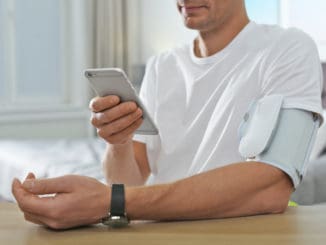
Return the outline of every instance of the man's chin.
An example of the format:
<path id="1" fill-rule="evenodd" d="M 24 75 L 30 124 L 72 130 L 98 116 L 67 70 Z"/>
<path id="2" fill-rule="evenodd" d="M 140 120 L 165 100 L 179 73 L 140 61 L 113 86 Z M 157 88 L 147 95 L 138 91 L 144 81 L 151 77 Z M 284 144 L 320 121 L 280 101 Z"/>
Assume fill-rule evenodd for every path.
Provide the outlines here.
<path id="1" fill-rule="evenodd" d="M 193 30 L 197 30 L 200 31 L 203 27 L 204 25 L 199 21 L 195 20 L 192 18 L 186 18 L 184 21 L 184 25 L 188 28 Z"/>

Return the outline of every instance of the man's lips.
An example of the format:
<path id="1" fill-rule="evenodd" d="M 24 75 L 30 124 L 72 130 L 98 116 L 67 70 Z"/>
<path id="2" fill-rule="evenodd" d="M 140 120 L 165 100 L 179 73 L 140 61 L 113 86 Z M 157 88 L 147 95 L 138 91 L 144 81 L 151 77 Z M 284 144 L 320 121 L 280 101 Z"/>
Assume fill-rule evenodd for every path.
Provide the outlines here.
<path id="1" fill-rule="evenodd" d="M 191 13 L 207 8 L 206 6 L 181 6 L 181 8 L 183 11 L 183 12 L 187 13 Z"/>
<path id="2" fill-rule="evenodd" d="M 186 10 L 191 9 L 197 9 L 206 7 L 204 6 L 183 6 L 183 8 L 188 9 Z"/>

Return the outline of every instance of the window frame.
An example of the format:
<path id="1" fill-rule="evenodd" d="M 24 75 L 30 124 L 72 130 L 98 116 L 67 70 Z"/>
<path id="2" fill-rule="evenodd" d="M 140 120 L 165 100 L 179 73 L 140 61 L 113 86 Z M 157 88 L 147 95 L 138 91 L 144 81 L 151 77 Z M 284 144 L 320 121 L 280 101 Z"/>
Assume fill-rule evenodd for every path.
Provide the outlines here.
<path id="1" fill-rule="evenodd" d="M 33 120 L 45 119 L 48 115 L 52 118 L 56 115 L 60 118 L 77 118 L 85 120 L 89 118 L 88 104 L 91 94 L 87 81 L 82 72 L 85 68 L 93 66 L 93 37 L 93 33 L 88 33 L 92 30 L 93 18 L 93 11 L 91 1 L 84 0 L 80 1 L 70 1 L 60 0 L 60 7 L 61 11 L 60 16 L 60 32 L 62 35 L 60 46 L 63 47 L 61 56 L 62 58 L 60 62 L 63 74 L 60 82 L 61 84 L 63 93 L 57 98 L 56 103 L 53 103 L 53 98 L 49 99 L 40 96 L 36 100 L 32 99 L 19 99 L 16 93 L 15 68 L 14 28 L 12 19 L 15 10 L 14 1 L 10 0 L 3 0 L 6 10 L 3 22 L 4 33 L 8 33 L 4 39 L 5 68 L 6 72 L 4 85 L 5 91 L 3 98 L 0 98 L 0 123 L 16 121 Z M 35 102 L 35 104 L 28 104 L 31 102 Z M 17 114 L 21 114 L 21 118 Z"/>

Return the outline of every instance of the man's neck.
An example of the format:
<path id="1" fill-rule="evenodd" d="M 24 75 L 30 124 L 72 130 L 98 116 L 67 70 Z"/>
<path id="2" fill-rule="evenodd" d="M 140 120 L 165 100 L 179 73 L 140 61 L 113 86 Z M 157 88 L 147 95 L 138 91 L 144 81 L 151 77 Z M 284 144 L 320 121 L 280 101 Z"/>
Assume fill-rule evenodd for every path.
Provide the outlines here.
<path id="1" fill-rule="evenodd" d="M 199 31 L 199 36 L 196 38 L 194 48 L 195 55 L 198 57 L 207 57 L 212 55 L 220 51 L 226 47 L 241 31 L 249 22 L 248 16 L 244 16 L 241 18 L 235 19 L 229 22 L 230 23 L 225 23 L 213 30 L 205 31 Z"/>

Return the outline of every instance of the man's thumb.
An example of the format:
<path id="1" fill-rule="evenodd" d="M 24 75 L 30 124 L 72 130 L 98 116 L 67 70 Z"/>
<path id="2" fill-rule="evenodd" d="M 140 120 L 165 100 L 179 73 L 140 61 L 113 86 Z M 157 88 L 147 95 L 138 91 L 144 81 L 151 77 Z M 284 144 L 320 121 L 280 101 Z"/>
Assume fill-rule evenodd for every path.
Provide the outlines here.
<path id="1" fill-rule="evenodd" d="M 34 194 L 41 195 L 45 194 L 64 193 L 70 192 L 70 188 L 71 189 L 69 184 L 64 177 L 57 177 L 59 178 L 43 179 L 27 179 L 23 182 L 22 186 L 28 191 Z"/>

